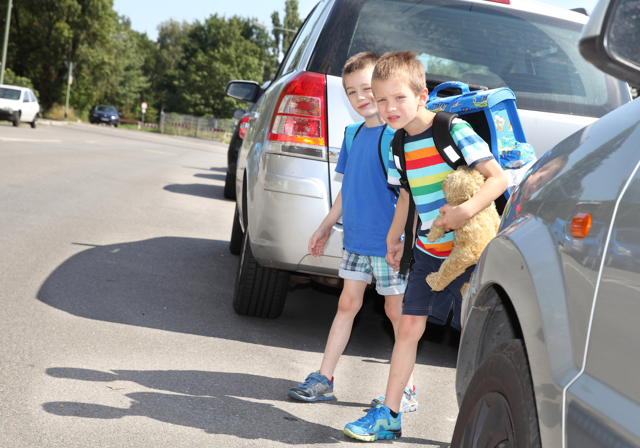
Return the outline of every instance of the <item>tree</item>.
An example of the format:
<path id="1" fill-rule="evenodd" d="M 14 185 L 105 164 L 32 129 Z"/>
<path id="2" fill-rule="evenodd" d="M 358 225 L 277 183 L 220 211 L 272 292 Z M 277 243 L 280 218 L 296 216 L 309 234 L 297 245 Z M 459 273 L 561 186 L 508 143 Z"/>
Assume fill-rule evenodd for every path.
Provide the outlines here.
<path id="1" fill-rule="evenodd" d="M 274 49 L 273 51 L 275 56 L 278 57 L 280 53 L 280 48 L 281 38 L 283 34 L 283 30 L 279 29 L 283 27 L 279 17 L 279 13 L 275 10 L 271 15 L 272 25 L 273 27 L 272 31 L 274 42 Z"/>
<path id="2" fill-rule="evenodd" d="M 298 0 L 285 0 L 285 9 L 284 28 L 293 30 L 297 30 L 301 25 L 303 21 L 299 18 L 298 9 Z M 295 36 L 295 34 L 291 32 L 285 32 L 282 37 L 283 37 L 283 53 L 286 53 L 292 41 Z"/>
<path id="3" fill-rule="evenodd" d="M 7 64 L 17 75 L 29 78 L 40 93 L 40 102 L 45 109 L 62 100 L 65 92 L 65 76 L 67 71 L 64 65 L 65 60 L 80 62 L 82 52 L 90 46 L 94 49 L 105 49 L 110 42 L 117 19 L 110 0 L 50 0 L 44 8 L 42 2 L 37 0 L 22 0 L 14 4 L 10 34 Z M 76 74 L 93 72 L 93 67 L 85 63 L 104 63 L 104 57 L 78 63 Z M 6 1 L 2 5 L 4 10 L 0 15 L 6 14 Z"/>
<path id="4" fill-rule="evenodd" d="M 201 23 L 197 21 L 191 26 L 187 39 L 183 45 L 184 55 L 179 67 L 170 74 L 171 82 L 175 89 L 167 98 L 167 108 L 172 111 L 202 116 L 213 116 L 221 118 L 231 117 L 234 110 L 238 103 L 224 94 L 224 89 L 228 80 L 239 79 L 254 80 L 261 83 L 266 80 L 275 67 L 276 61 L 272 54 L 266 50 L 273 47 L 273 43 L 268 33 L 252 25 L 253 20 L 234 16 L 228 19 L 213 15 Z"/>

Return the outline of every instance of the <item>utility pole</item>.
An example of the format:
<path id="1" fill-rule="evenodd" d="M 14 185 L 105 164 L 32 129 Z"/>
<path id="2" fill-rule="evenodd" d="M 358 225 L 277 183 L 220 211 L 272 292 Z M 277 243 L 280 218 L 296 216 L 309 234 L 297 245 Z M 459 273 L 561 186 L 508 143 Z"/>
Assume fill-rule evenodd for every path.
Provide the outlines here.
<path id="1" fill-rule="evenodd" d="M 64 117 L 67 118 L 69 103 L 70 87 L 72 82 L 73 70 L 74 66 L 75 68 L 76 63 L 72 63 L 71 61 L 64 61 L 65 65 L 68 67 L 67 88 L 66 96 L 65 107 Z"/>
<path id="2" fill-rule="evenodd" d="M 8 42 L 10 22 L 11 13 L 12 5 L 12 0 L 8 0 L 7 17 L 5 25 L 5 30 L 3 46 L 2 57 L 0 71 L 0 84 L 3 84 L 6 61 L 6 57 Z"/>

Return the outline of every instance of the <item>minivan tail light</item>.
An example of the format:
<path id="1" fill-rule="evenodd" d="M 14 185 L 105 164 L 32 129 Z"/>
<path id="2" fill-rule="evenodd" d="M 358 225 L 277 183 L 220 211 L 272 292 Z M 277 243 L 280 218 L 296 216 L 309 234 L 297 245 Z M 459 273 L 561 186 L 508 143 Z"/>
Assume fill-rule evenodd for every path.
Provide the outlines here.
<path id="1" fill-rule="evenodd" d="M 241 120 L 239 124 L 239 137 L 240 139 L 244 139 L 246 133 L 248 128 L 249 115 L 245 115 Z"/>
<path id="2" fill-rule="evenodd" d="M 269 144 L 266 152 L 270 153 L 323 160 L 328 160 L 327 139 L 326 80 L 324 75 L 310 72 L 301 72 L 290 80 L 281 93 L 271 125 L 268 137 Z"/>

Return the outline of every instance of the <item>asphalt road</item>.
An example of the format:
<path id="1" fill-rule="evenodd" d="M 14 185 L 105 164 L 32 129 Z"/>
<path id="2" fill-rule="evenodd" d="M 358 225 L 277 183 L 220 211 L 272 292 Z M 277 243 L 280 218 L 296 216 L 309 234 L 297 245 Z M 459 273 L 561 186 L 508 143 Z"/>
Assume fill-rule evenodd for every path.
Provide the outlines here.
<path id="1" fill-rule="evenodd" d="M 295 403 L 285 394 L 318 367 L 337 303 L 337 295 L 308 288 L 290 291 L 283 315 L 277 321 L 237 316 L 231 306 L 237 259 L 228 252 L 234 203 L 223 198 L 227 146 L 207 141 L 87 125 L 20 127 L 0 124 L 0 447 L 144 447 L 335 446 L 355 443 L 341 434 L 345 424 L 363 416 L 371 399 L 384 392 L 393 340 L 379 297 L 370 293 L 358 318 L 350 342 L 335 374 L 337 401 L 319 404 Z M 458 333 L 432 325 L 420 344 L 415 374 L 421 409 L 403 417 L 403 438 L 376 443 L 383 445 L 448 447 L 457 414 L 454 381 Z"/>

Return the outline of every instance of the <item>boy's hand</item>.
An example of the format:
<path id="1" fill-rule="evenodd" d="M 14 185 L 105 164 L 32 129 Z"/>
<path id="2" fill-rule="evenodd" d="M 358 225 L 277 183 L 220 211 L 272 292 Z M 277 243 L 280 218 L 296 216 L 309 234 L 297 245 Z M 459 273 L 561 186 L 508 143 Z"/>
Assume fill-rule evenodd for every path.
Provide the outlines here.
<path id="1" fill-rule="evenodd" d="M 459 229 L 463 226 L 465 222 L 470 216 L 464 204 L 456 206 L 445 205 L 438 210 L 443 217 L 432 224 L 437 227 L 444 226 L 446 232 Z"/>
<path id="2" fill-rule="evenodd" d="M 315 257 L 322 256 L 324 253 L 324 247 L 330 235 L 330 231 L 320 227 L 312 236 L 309 241 L 308 248 L 310 254 Z"/>
<path id="3" fill-rule="evenodd" d="M 399 270 L 401 260 L 403 255 L 404 247 L 404 242 L 398 242 L 392 246 L 388 246 L 388 251 L 385 257 L 387 262 L 393 269 L 395 271 Z"/>

